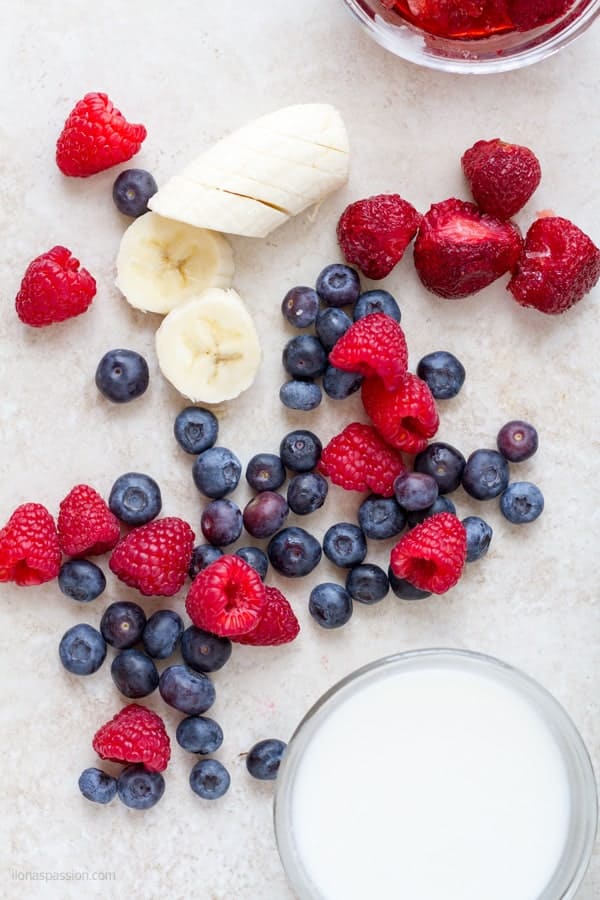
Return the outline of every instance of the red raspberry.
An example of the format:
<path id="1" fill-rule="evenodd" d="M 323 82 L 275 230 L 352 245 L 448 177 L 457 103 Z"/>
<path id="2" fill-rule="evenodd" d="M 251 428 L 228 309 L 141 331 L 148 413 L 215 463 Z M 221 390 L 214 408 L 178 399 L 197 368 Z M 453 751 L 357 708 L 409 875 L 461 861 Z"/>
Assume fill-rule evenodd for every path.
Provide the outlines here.
<path id="1" fill-rule="evenodd" d="M 573 6 L 573 0 L 506 0 L 509 14 L 516 29 L 520 31 L 526 31 L 554 21 L 566 13 Z"/>
<path id="2" fill-rule="evenodd" d="M 7 523 L 0 531 L 0 582 L 13 582 L 21 586 L 38 585 L 56 578 L 59 572 L 61 561 L 61 555 L 56 527 L 53 517 L 43 505 L 35 503 L 27 503 L 18 507 L 13 513 Z"/>
<path id="3" fill-rule="evenodd" d="M 405 473 L 406 469 L 399 453 L 387 445 L 377 432 L 371 426 L 359 423 L 351 423 L 339 434 L 331 439 L 322 452 L 318 468 L 323 474 L 329 476 L 332 482 L 347 490 L 370 491 L 385 497 L 390 497 L 394 494 L 393 483 L 398 475 Z"/>
<path id="4" fill-rule="evenodd" d="M 151 522 L 132 531 L 115 547 L 109 561 L 110 568 L 119 579 L 129 586 L 136 588 L 145 596 L 171 596 L 178 592 L 183 585 L 191 559 L 195 538 L 191 527 L 184 521 L 175 517 L 166 517 Z"/>
<path id="5" fill-rule="evenodd" d="M 420 453 L 427 445 L 428 439 L 434 436 L 439 426 L 439 418 L 435 401 L 427 384 L 415 375 L 407 374 L 403 383 L 395 392 L 387 391 L 380 378 L 368 378 L 362 384 L 362 401 L 366 411 L 380 435 L 393 447 L 411 454 Z"/>
<path id="6" fill-rule="evenodd" d="M 408 245 L 416 234 L 422 216 L 411 205 L 397 194 L 383 194 L 354 202 L 345 209 L 337 225 L 337 237 L 346 261 L 357 266 L 366 277 L 377 280 L 386 277 L 402 257 Z"/>
<path id="7" fill-rule="evenodd" d="M 444 298 L 458 298 L 470 295 L 482 289 L 516 266 L 521 252 L 522 238 L 518 229 L 513 223 L 501 221 L 480 211 L 475 204 L 453 198 L 433 205 L 423 218 L 414 247 L 414 261 L 421 281 L 427 289 Z"/>
<path id="8" fill-rule="evenodd" d="M 108 722 L 98 729 L 93 739 L 93 749 L 101 758 L 116 762 L 141 763 L 150 771 L 159 772 L 166 770 L 170 757 L 170 740 L 161 717 L 152 711 L 138 704 L 132 703 L 123 708 Z"/>
<path id="9" fill-rule="evenodd" d="M 460 578 L 466 559 L 466 531 L 460 520 L 454 514 L 442 512 L 431 516 L 405 534 L 391 551 L 390 563 L 392 571 L 397 577 L 405 580 L 421 590 L 442 594 L 455 585 Z"/>
<path id="10" fill-rule="evenodd" d="M 244 634 L 231 638 L 237 643 L 256 646 L 276 646 L 288 643 L 296 638 L 300 630 L 300 625 L 288 601 L 282 593 L 275 587 L 266 586 L 265 604 L 259 618 L 258 622 L 252 630 Z"/>
<path id="11" fill-rule="evenodd" d="M 241 558 L 234 555 L 225 555 L 212 563 L 200 572 L 193 581 L 186 599 L 186 609 L 195 626 L 223 637 L 236 637 L 252 631 L 258 624 L 265 606 L 266 596 L 266 588 L 256 570 Z"/>
<path id="12" fill-rule="evenodd" d="M 540 183 L 541 177 L 541 168 L 538 159 L 529 148 L 505 142 L 497 138 L 489 141 L 478 141 L 464 153 L 461 160 L 463 171 L 470 185 L 474 199 L 482 211 L 500 219 L 508 219 L 517 213 L 528 201 Z"/>
<path id="13" fill-rule="evenodd" d="M 127 161 L 138 152 L 147 134 L 146 128 L 140 124 L 130 124 L 113 104 L 105 93 L 87 93 L 75 106 L 69 115 L 57 142 L 56 157 L 57 164 L 62 173 L 69 176 L 86 177 Z"/>
<path id="14" fill-rule="evenodd" d="M 71 490 L 61 503 L 58 519 L 58 531 L 61 550 L 67 555 L 73 557 L 102 554 L 112 549 L 117 544 L 120 534 L 119 522 L 98 492 L 88 485 L 78 485 Z"/>
<path id="15" fill-rule="evenodd" d="M 527 232 L 523 254 L 515 274 L 508 285 L 508 289 L 522 306 L 531 307 L 548 314 L 561 314 L 581 300 L 594 286 L 600 278 L 600 251 L 588 236 L 570 221 L 560 217 L 544 217 L 535 221 Z"/>
<path id="16" fill-rule="evenodd" d="M 84 313 L 91 304 L 96 292 L 96 282 L 90 273 L 80 266 L 79 260 L 75 258 L 66 247 L 56 246 L 47 252 L 35 258 L 26 269 L 15 303 L 17 314 L 20 320 L 26 324 L 35 327 L 41 327 L 60 322 Z"/>
<path id="17" fill-rule="evenodd" d="M 408 355 L 407 345 L 402 328 L 394 319 L 384 313 L 374 313 L 357 320 L 336 343 L 329 356 L 329 361 L 332 366 L 348 371 L 357 372 L 368 377 L 376 375 L 382 378 L 388 390 L 394 390 L 400 385 L 406 375 Z"/>

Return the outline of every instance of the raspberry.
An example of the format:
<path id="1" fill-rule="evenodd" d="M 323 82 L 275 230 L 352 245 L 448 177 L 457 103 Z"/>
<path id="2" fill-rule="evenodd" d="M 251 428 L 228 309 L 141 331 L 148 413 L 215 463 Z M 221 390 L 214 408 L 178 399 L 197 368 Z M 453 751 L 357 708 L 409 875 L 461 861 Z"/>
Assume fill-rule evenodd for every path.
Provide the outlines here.
<path id="1" fill-rule="evenodd" d="M 362 384 L 362 399 L 364 407 L 379 434 L 394 448 L 413 454 L 421 452 L 427 445 L 428 439 L 434 436 L 439 426 L 439 418 L 435 401 L 427 384 L 415 375 L 407 374 L 403 384 L 395 391 L 387 391 L 380 378 L 368 378 Z"/>
<path id="2" fill-rule="evenodd" d="M 357 266 L 366 277 L 377 280 L 386 277 L 402 257 L 408 245 L 417 232 L 421 216 L 412 205 L 396 194 L 383 194 L 354 202 L 345 209 L 337 225 L 337 237 L 346 261 Z"/>
<path id="3" fill-rule="evenodd" d="M 458 582 L 466 560 L 467 544 L 465 527 L 453 513 L 443 512 L 429 517 L 404 535 L 391 551 L 390 562 L 391 570 L 396 577 L 407 581 L 418 589 L 438 594 L 444 593 Z"/>
<path id="4" fill-rule="evenodd" d="M 464 297 L 479 291 L 516 266 L 521 252 L 522 240 L 519 230 L 513 223 L 501 221 L 480 211 L 475 204 L 452 198 L 433 205 L 423 218 L 414 247 L 414 260 L 420 279 L 427 289 L 444 298 L 457 298 Z"/>
<path id="5" fill-rule="evenodd" d="M 58 531 L 61 550 L 67 555 L 73 557 L 102 554 L 112 549 L 117 544 L 120 534 L 119 522 L 98 492 L 88 485 L 78 485 L 71 490 L 61 503 L 58 519 Z"/>
<path id="6" fill-rule="evenodd" d="M 588 236 L 570 221 L 560 217 L 543 217 L 534 222 L 526 234 L 524 250 L 515 275 L 508 284 L 508 289 L 520 305 L 535 308 L 547 314 L 561 314 L 581 300 L 594 286 L 600 278 L 600 251 Z"/>
<path id="7" fill-rule="evenodd" d="M 191 527 L 181 519 L 174 517 L 166 517 L 152 522 L 131 531 L 113 550 L 109 563 L 110 568 L 119 579 L 129 586 L 136 588 L 145 596 L 171 596 L 178 592 L 183 585 L 190 562 L 195 539 Z"/>
<path id="8" fill-rule="evenodd" d="M 240 557 L 233 555 L 226 555 L 216 560 L 200 572 L 194 580 L 186 598 L 186 609 L 195 626 L 222 637 L 232 637 L 246 634 L 254 629 L 258 624 L 265 606 L 266 596 L 266 588 L 256 570 Z"/>
<path id="9" fill-rule="evenodd" d="M 18 507 L 13 513 L 7 523 L 0 531 L 0 582 L 12 581 L 21 586 L 38 585 L 56 578 L 60 570 L 61 556 L 55 522 L 51 515 L 43 505 L 35 503 L 27 503 Z"/>
<path id="10" fill-rule="evenodd" d="M 291 642 L 296 638 L 300 630 L 300 625 L 287 599 L 277 588 L 268 586 L 265 590 L 265 603 L 256 626 L 249 632 L 232 638 L 237 643 L 256 646 L 275 646 Z"/>
<path id="11" fill-rule="evenodd" d="M 116 762 L 141 763 L 151 772 L 165 771 L 170 758 L 170 740 L 161 717 L 152 711 L 138 704 L 132 703 L 123 708 L 108 722 L 98 729 L 93 739 L 93 749 L 101 758 Z"/>
<path id="12" fill-rule="evenodd" d="M 127 161 L 138 152 L 147 134 L 146 128 L 140 124 L 130 124 L 112 103 L 106 94 L 94 92 L 86 94 L 75 106 L 69 115 L 57 142 L 56 155 L 57 164 L 62 173 L 69 176 L 86 177 Z"/>
<path id="13" fill-rule="evenodd" d="M 554 21 L 566 13 L 573 4 L 573 0 L 506 0 L 508 10 L 515 28 L 520 31 L 526 31 Z"/>
<path id="14" fill-rule="evenodd" d="M 408 350 L 403 330 L 394 319 L 383 313 L 374 313 L 357 320 L 337 342 L 329 356 L 330 365 L 346 371 L 357 372 L 367 377 L 376 375 L 382 378 L 388 391 L 399 387 L 407 372 Z"/>
<path id="15" fill-rule="evenodd" d="M 15 302 L 18 317 L 23 323 L 35 327 L 41 327 L 60 322 L 84 313 L 91 304 L 96 292 L 96 281 L 87 270 L 80 267 L 80 263 L 66 247 L 56 246 L 47 252 L 35 258 L 26 269 Z"/>
<path id="16" fill-rule="evenodd" d="M 463 171 L 470 185 L 474 199 L 482 211 L 500 219 L 508 219 L 517 213 L 528 201 L 540 183 L 541 177 L 541 168 L 538 159 L 529 148 L 505 142 L 497 138 L 489 141 L 478 141 L 464 153 L 461 160 Z"/>
<path id="17" fill-rule="evenodd" d="M 396 477 L 406 471 L 403 461 L 399 453 L 387 445 L 373 427 L 359 423 L 351 423 L 339 434 L 331 439 L 322 453 L 318 468 L 324 475 L 328 475 L 332 482 L 347 490 L 370 491 L 381 496 L 388 497 L 393 496 L 393 484 Z"/>

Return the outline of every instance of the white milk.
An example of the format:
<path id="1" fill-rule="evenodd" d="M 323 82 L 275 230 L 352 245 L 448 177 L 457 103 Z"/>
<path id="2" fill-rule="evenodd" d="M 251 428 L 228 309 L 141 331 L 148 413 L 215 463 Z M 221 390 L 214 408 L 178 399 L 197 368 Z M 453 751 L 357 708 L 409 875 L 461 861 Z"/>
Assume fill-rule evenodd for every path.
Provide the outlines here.
<path id="1" fill-rule="evenodd" d="M 291 801 L 291 827 L 297 851 L 319 897 L 334 900 L 537 900 L 550 880 L 565 846 L 570 814 L 569 788 L 564 762 L 549 729 L 531 704 L 494 676 L 436 664 L 418 670 L 382 671 L 344 700 L 319 727 L 299 763 Z"/>

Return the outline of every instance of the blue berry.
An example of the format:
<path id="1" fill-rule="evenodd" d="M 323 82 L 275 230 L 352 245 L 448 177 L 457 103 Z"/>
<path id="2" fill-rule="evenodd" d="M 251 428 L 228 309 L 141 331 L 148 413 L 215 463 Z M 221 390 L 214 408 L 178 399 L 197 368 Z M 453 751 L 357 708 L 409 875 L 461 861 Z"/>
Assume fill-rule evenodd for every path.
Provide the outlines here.
<path id="1" fill-rule="evenodd" d="M 209 498 L 218 499 L 233 491 L 238 485 L 241 473 L 241 464 L 237 456 L 229 448 L 219 447 L 212 447 L 202 453 L 195 461 L 192 472 L 194 481 L 198 490 Z"/>
<path id="2" fill-rule="evenodd" d="M 107 650 L 106 643 L 99 631 L 87 624 L 77 624 L 66 631 L 60 642 L 59 649 L 60 660 L 65 669 L 74 675 L 88 675 L 97 671 L 105 660 Z"/>
<path id="3" fill-rule="evenodd" d="M 259 453 L 252 457 L 247 466 L 245 476 L 248 483 L 252 488 L 258 492 L 266 490 L 277 490 L 284 482 L 286 478 L 286 471 L 280 457 L 275 454 L 269 453 Z"/>
<path id="4" fill-rule="evenodd" d="M 199 796 L 204 799 L 211 800 L 218 799 L 226 793 L 230 785 L 230 776 L 224 765 L 215 759 L 204 759 L 196 763 L 191 771 L 189 781 L 191 789 Z"/>
<path id="5" fill-rule="evenodd" d="M 117 649 L 127 649 L 142 639 L 142 635 L 146 624 L 146 617 L 142 608 L 136 603 L 129 601 L 117 601 L 106 608 L 100 623 L 100 629 L 103 637 L 106 642 Z"/>
<path id="6" fill-rule="evenodd" d="M 287 501 L 290 509 L 298 515 L 310 514 L 323 506 L 328 493 L 328 482 L 321 474 L 313 472 L 296 474 L 289 482 L 287 490 Z"/>
<path id="7" fill-rule="evenodd" d="M 203 713 L 215 702 L 216 693 L 212 681 L 203 673 L 195 671 L 184 665 L 174 665 L 167 668 L 161 673 L 159 683 L 159 691 L 165 702 L 188 715 L 195 715 Z"/>
<path id="8" fill-rule="evenodd" d="M 235 555 L 243 559 L 258 572 L 262 580 L 265 579 L 268 569 L 269 562 L 266 553 L 260 548 L 252 546 L 242 547 L 235 551 Z"/>
<path id="9" fill-rule="evenodd" d="M 90 801 L 102 804 L 107 804 L 115 797 L 117 790 L 117 780 L 108 774 L 97 768 L 92 767 L 84 770 L 79 777 L 78 784 L 80 790 L 83 796 Z"/>
<path id="10" fill-rule="evenodd" d="M 395 299 L 389 292 L 379 289 L 363 292 L 356 303 L 353 314 L 354 322 L 372 313 L 385 313 L 397 322 L 401 322 L 401 311 Z"/>
<path id="11" fill-rule="evenodd" d="M 130 217 L 136 218 L 148 212 L 148 200 L 157 192 L 158 187 L 154 178 L 147 170 L 135 168 L 122 171 L 117 177 L 113 185 L 112 194 L 113 200 L 118 210 L 123 214 Z"/>
<path id="12" fill-rule="evenodd" d="M 217 546 L 226 546 L 236 541 L 241 534 L 243 525 L 242 512 L 237 504 L 227 498 L 222 498 L 210 502 L 203 510 L 201 516 L 201 530 L 207 541 Z"/>
<path id="13" fill-rule="evenodd" d="M 262 491 L 249 501 L 244 510 L 243 517 L 243 522 L 247 532 L 254 537 L 260 539 L 270 537 L 280 529 L 289 512 L 289 508 L 286 499 L 280 494 L 273 491 Z"/>
<path id="14" fill-rule="evenodd" d="M 319 296 L 328 307 L 341 307 L 355 303 L 360 295 L 360 282 L 358 274 L 354 269 L 342 264 L 332 264 L 324 268 L 318 276 L 316 284 L 316 290 Z"/>
<path id="15" fill-rule="evenodd" d="M 365 558 L 367 550 L 365 537 L 359 526 L 343 522 L 332 525 L 326 532 L 323 539 L 323 551 L 330 561 L 341 567 L 349 568 L 361 563 Z"/>
<path id="16" fill-rule="evenodd" d="M 208 410 L 200 407 L 191 406 L 183 409 L 177 416 L 174 423 L 174 436 L 183 450 L 190 454 L 199 454 L 210 448 L 215 444 L 218 434 L 218 421 L 214 414 Z"/>
<path id="17" fill-rule="evenodd" d="M 154 806 L 163 796 L 165 787 L 164 779 L 161 773 L 148 771 L 142 764 L 134 764 L 126 767 L 119 776 L 117 784 L 117 790 L 120 800 L 128 807 L 134 809 L 148 809 Z"/>
<path id="18" fill-rule="evenodd" d="M 110 492 L 108 504 L 115 516 L 128 525 L 137 526 L 145 524 L 152 520 L 160 513 L 162 506 L 161 491 L 156 481 L 146 474 L 133 472 L 129 472 L 119 477 L 115 482 Z"/>
<path id="19" fill-rule="evenodd" d="M 406 524 L 406 513 L 398 504 L 394 497 L 386 498 L 371 493 L 361 504 L 358 511 L 358 520 L 361 528 L 366 537 L 376 540 L 384 540 L 395 536 L 401 532 Z"/>
<path id="20" fill-rule="evenodd" d="M 315 468 L 320 458 L 322 450 L 322 443 L 315 434 L 307 430 L 299 429 L 287 434 L 282 440 L 280 446 L 280 456 L 283 463 L 288 469 L 297 472 L 306 472 Z"/>
<path id="21" fill-rule="evenodd" d="M 95 381 L 98 390 L 109 400 L 116 403 L 125 403 L 137 398 L 145 392 L 149 383 L 149 370 L 145 359 L 137 352 L 126 349 L 116 349 L 108 352 L 101 359 L 96 370 Z"/>
<path id="22" fill-rule="evenodd" d="M 410 528 L 422 522 L 431 516 L 441 512 L 448 512 L 456 515 L 456 508 L 453 502 L 447 496 L 438 496 L 432 505 L 424 509 L 408 512 L 407 517 L 407 522 Z"/>
<path id="23" fill-rule="evenodd" d="M 179 745 L 186 751 L 205 755 L 215 753 L 223 743 L 223 732 L 219 724 L 211 718 L 200 716 L 189 716 L 179 722 L 176 732 L 176 739 Z"/>
<path id="24" fill-rule="evenodd" d="M 283 365 L 286 371 L 295 378 L 313 378 L 323 374 L 327 365 L 327 353 L 318 338 L 313 335 L 302 334 L 291 339 L 284 348 L 282 356 Z"/>
<path id="25" fill-rule="evenodd" d="M 79 602 L 86 603 L 90 602 L 102 594 L 106 586 L 106 579 L 103 572 L 96 564 L 84 559 L 72 559 L 63 564 L 59 572 L 58 583 L 60 590 L 66 595 Z"/>
<path id="26" fill-rule="evenodd" d="M 326 351 L 331 351 L 337 342 L 346 332 L 352 326 L 352 319 L 341 309 L 333 307 L 329 307 L 319 312 L 316 321 L 315 328 L 318 336 L 322 344 Z"/>
<path id="27" fill-rule="evenodd" d="M 460 486 L 466 461 L 462 453 L 452 445 L 442 442 L 432 442 L 414 458 L 414 470 L 430 475 L 437 481 L 439 494 L 449 494 Z"/>
<path id="28" fill-rule="evenodd" d="M 466 373 L 463 365 L 454 355 L 446 351 L 435 351 L 423 357 L 419 362 L 417 368 L 417 376 L 427 383 L 435 399 L 450 399 L 458 394 L 464 382 Z"/>
<path id="29" fill-rule="evenodd" d="M 305 411 L 309 411 L 318 407 L 322 399 L 322 392 L 319 385 L 310 381 L 304 381 L 297 379 L 293 379 L 283 384 L 280 389 L 279 394 L 280 399 L 283 405 L 290 409 Z"/>
<path id="30" fill-rule="evenodd" d="M 135 649 L 127 649 L 119 652 L 114 658 L 111 665 L 111 675 L 116 686 L 123 695 L 129 698 L 136 699 L 147 696 L 155 690 L 159 682 L 159 675 L 153 660 L 144 653 Z"/>
<path id="31" fill-rule="evenodd" d="M 346 589 L 339 584 L 325 582 L 314 587 L 309 598 L 309 611 L 311 615 L 320 626 L 326 629 L 333 629 L 341 627 L 347 623 L 352 616 L 353 608 L 352 598 Z"/>
<path id="32" fill-rule="evenodd" d="M 251 748 L 246 757 L 246 766 L 249 773 L 252 777 L 261 780 L 275 780 L 279 769 L 283 754 L 286 748 L 286 744 L 282 741 L 277 739 L 266 739 L 258 742 Z"/>
<path id="33" fill-rule="evenodd" d="M 184 662 L 191 668 L 198 672 L 205 673 L 216 671 L 224 666 L 232 655 L 232 642 L 227 638 L 218 636 L 192 625 L 185 629 L 181 639 L 181 652 Z"/>
<path id="34" fill-rule="evenodd" d="M 321 547 L 317 539 L 300 527 L 288 527 L 278 532 L 269 542 L 267 551 L 271 564 L 276 571 L 287 577 L 301 577 L 312 571 L 319 563 L 322 553 Z"/>
<path id="35" fill-rule="evenodd" d="M 485 449 L 478 449 L 469 456 L 463 471 L 462 484 L 466 492 L 476 499 L 483 500 L 494 498 L 506 490 L 509 480 L 509 470 L 507 461 L 498 451 Z"/>
<path id="36" fill-rule="evenodd" d="M 438 497 L 438 485 L 434 478 L 427 474 L 416 471 L 403 474 L 397 477 L 394 482 L 394 495 L 397 502 L 407 511 L 423 510 L 431 506 Z"/>
<path id="37" fill-rule="evenodd" d="M 500 509 L 505 518 L 513 524 L 524 524 L 532 522 L 540 516 L 544 508 L 544 498 L 542 493 L 536 485 L 530 482 L 514 482 L 507 487 L 500 498 Z"/>
<path id="38" fill-rule="evenodd" d="M 219 548 L 210 544 L 202 544 L 196 546 L 193 550 L 188 573 L 192 580 L 205 568 L 217 559 L 223 556 L 223 551 Z"/>
<path id="39" fill-rule="evenodd" d="M 346 579 L 346 589 L 353 600 L 366 604 L 371 605 L 380 601 L 387 595 L 389 588 L 388 576 L 379 566 L 367 563 L 355 567 L 350 570 Z"/>
<path id="40" fill-rule="evenodd" d="M 360 389 L 364 378 L 360 373 L 344 371 L 333 366 L 328 365 L 323 376 L 323 388 L 326 394 L 333 399 L 345 399 Z"/>
<path id="41" fill-rule="evenodd" d="M 423 599 L 431 596 L 431 592 L 421 590 L 414 586 L 409 582 L 396 576 L 389 567 L 388 572 L 389 586 L 392 591 L 398 598 L 409 601 L 413 601 Z"/>
<path id="42" fill-rule="evenodd" d="M 175 611 L 165 609 L 154 612 L 147 620 L 142 636 L 144 648 L 147 654 L 155 659 L 165 659 L 172 655 L 176 649 L 184 630 L 182 619 Z"/>
<path id="43" fill-rule="evenodd" d="M 286 294 L 282 302 L 282 313 L 286 320 L 292 325 L 297 328 L 307 328 L 315 322 L 319 309 L 319 297 L 315 290 L 309 287 L 303 286 L 296 286 L 289 290 Z"/>
<path id="44" fill-rule="evenodd" d="M 539 443 L 537 430 L 530 424 L 521 420 L 512 420 L 504 425 L 500 430 L 497 437 L 497 447 L 505 458 L 514 463 L 524 461 L 534 455 L 538 448 Z"/>
<path id="45" fill-rule="evenodd" d="M 487 553 L 493 534 L 491 526 L 481 518 L 477 516 L 468 516 L 461 521 L 466 530 L 467 548 L 466 562 L 472 562 L 480 559 Z"/>

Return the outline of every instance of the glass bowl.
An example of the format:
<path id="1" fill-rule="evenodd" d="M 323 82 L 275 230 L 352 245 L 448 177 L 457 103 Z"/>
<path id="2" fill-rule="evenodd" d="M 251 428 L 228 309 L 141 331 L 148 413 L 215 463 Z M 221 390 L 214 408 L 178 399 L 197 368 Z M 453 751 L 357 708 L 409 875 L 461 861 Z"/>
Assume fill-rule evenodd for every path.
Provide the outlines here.
<path id="1" fill-rule="evenodd" d="M 556 21 L 527 32 L 508 32 L 485 38 L 471 40 L 442 38 L 431 35 L 402 19 L 399 14 L 388 9 L 377 0 L 343 0 L 346 6 L 375 41 L 399 57 L 422 66 L 455 73 L 478 74 L 506 71 L 523 67 L 546 58 L 570 43 L 584 32 L 600 14 L 600 0 L 577 0 L 567 14 Z"/>

